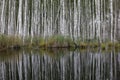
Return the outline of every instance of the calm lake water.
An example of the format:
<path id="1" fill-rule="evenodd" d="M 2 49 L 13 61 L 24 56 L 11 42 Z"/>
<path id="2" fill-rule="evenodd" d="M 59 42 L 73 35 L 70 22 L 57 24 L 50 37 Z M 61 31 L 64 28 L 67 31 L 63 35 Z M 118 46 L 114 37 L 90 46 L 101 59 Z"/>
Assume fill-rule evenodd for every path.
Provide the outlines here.
<path id="1" fill-rule="evenodd" d="M 88 50 L 84 51 L 78 50 L 72 51 L 64 49 L 62 50 L 28 50 L 24 49 L 19 51 L 15 50 L 11 50 L 0 52 L 0 80 L 120 80 L 120 54 L 119 52 L 111 51 L 106 52 L 98 51 L 90 51 Z"/>

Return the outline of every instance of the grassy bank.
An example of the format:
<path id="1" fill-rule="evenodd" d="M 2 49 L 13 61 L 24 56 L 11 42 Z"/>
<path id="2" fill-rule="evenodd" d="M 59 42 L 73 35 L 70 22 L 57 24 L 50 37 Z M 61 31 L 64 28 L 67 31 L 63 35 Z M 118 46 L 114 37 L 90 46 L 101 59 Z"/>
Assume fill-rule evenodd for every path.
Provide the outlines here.
<path id="1" fill-rule="evenodd" d="M 73 41 L 70 37 L 66 37 L 59 35 L 49 37 L 45 38 L 41 37 L 36 37 L 30 38 L 32 37 L 27 37 L 23 40 L 21 37 L 15 36 L 0 35 L 0 50 L 3 50 L 7 48 L 16 48 L 14 49 L 24 46 L 24 47 L 33 48 L 78 48 L 83 49 L 92 48 L 96 49 L 94 48 L 100 48 L 104 50 L 107 49 L 112 49 L 113 47 L 117 49 L 119 49 L 120 48 L 120 44 L 119 42 L 115 42 L 113 43 L 109 41 L 102 43 L 98 43 L 98 42 L 93 40 L 88 42 L 86 41 L 82 42 L 84 41 L 79 40 L 75 40 Z"/>
<path id="2" fill-rule="evenodd" d="M 0 51 L 6 49 L 6 48 L 15 47 L 13 48 L 17 47 L 16 48 L 19 46 L 22 46 L 22 39 L 20 37 L 16 36 L 10 36 L 4 35 L 0 35 Z"/>

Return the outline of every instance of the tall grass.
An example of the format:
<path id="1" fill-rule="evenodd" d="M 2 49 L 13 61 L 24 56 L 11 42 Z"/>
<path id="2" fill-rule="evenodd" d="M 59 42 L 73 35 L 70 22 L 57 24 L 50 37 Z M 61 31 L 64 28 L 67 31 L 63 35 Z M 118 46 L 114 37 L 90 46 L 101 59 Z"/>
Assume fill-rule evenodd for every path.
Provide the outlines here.
<path id="1" fill-rule="evenodd" d="M 0 35 L 0 49 L 3 48 L 7 48 L 13 46 L 17 46 L 17 45 L 21 46 L 22 44 L 22 39 L 20 37 L 16 36 L 10 36 L 4 35 Z"/>
<path id="2" fill-rule="evenodd" d="M 71 46 L 72 48 L 73 42 L 69 37 L 65 37 L 61 35 L 54 35 L 56 36 L 52 36 L 48 38 L 45 44 L 46 46 L 51 47 L 70 47 Z"/>
<path id="3" fill-rule="evenodd" d="M 50 47 L 63 48 L 74 47 L 72 48 L 76 47 L 77 44 L 77 47 L 84 48 L 84 49 L 89 47 L 90 48 L 96 48 L 101 47 L 101 49 L 106 49 L 106 47 L 109 49 L 114 48 L 112 47 L 119 48 L 120 48 L 120 43 L 118 42 L 111 43 L 111 42 L 98 43 L 96 40 L 88 40 L 87 42 L 85 41 L 83 42 L 82 40 L 78 39 L 74 41 L 68 36 L 67 37 L 60 35 L 56 35 L 44 38 L 42 37 L 35 37 L 37 36 L 33 37 L 25 37 L 24 41 L 21 37 L 17 36 L 12 36 L 8 35 L 10 36 L 4 35 L 0 35 L 0 49 L 5 48 L 7 48 L 13 46 L 24 46 L 29 48 L 36 47 L 42 47 L 46 48 Z"/>

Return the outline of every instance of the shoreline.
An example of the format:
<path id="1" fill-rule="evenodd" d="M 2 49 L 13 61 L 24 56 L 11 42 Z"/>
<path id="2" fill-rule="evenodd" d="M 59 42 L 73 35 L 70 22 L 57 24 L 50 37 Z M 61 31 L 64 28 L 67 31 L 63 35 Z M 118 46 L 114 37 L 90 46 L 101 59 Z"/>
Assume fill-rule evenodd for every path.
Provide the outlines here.
<path id="1" fill-rule="evenodd" d="M 44 37 L 33 37 L 35 38 L 27 37 L 26 39 L 22 40 L 22 38 L 18 36 L 14 36 L 0 35 L 0 51 L 1 51 L 5 50 L 9 48 L 14 49 L 19 49 L 23 47 L 30 48 L 39 48 L 37 49 L 44 48 L 74 48 L 85 49 L 89 49 L 87 48 L 92 49 L 101 48 L 102 50 L 115 48 L 116 49 L 120 49 L 120 42 L 113 42 L 107 41 L 100 43 L 96 40 L 95 39 L 91 40 L 87 40 L 83 42 L 82 40 L 78 39 L 75 41 L 73 41 L 70 37 L 66 37 L 59 35 L 52 36 L 47 38 L 47 39 L 42 38 Z"/>
<path id="2" fill-rule="evenodd" d="M 108 50 L 114 50 L 112 49 L 119 50 L 120 48 L 120 44 L 118 45 L 119 44 L 115 45 L 113 44 L 109 45 L 104 46 L 106 45 L 105 44 L 91 45 L 87 44 L 89 45 L 85 45 L 71 46 L 27 46 L 29 45 L 25 46 L 20 46 L 20 45 L 8 47 L 2 48 L 0 48 L 0 52 L 3 51 L 10 49 L 17 50 L 19 50 L 23 48 L 30 49 L 46 49 L 44 50 L 51 49 L 78 49 L 85 50 L 89 49 L 90 50 L 95 49 Z"/>

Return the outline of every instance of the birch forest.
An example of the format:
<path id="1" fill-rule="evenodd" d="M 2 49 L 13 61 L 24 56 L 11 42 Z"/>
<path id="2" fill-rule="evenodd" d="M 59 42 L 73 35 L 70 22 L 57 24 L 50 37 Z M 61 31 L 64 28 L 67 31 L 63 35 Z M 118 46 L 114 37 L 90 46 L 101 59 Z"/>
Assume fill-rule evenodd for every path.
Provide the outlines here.
<path id="1" fill-rule="evenodd" d="M 109 40 L 113 42 L 118 41 L 120 41 L 120 0 L 0 0 L 0 34 L 10 35 L 15 36 L 19 36 L 23 38 L 21 39 L 25 39 L 27 37 L 34 37 L 34 36 L 38 37 L 42 37 L 44 38 L 56 35 L 61 35 L 65 37 L 69 36 L 72 40 L 74 40 L 79 39 L 83 41 L 92 40 L 97 40 L 100 42 L 108 41 Z"/>

